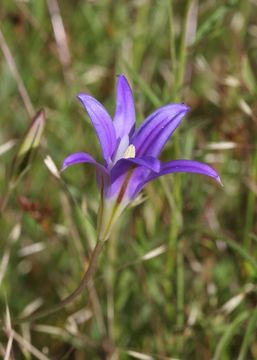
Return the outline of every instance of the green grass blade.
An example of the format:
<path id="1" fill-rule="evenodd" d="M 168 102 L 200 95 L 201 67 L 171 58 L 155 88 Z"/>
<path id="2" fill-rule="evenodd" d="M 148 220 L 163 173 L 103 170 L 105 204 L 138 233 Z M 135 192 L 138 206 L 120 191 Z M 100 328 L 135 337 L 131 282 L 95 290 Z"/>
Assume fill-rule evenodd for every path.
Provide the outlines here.
<path id="1" fill-rule="evenodd" d="M 253 337 L 253 334 L 256 329 L 257 323 L 257 306 L 253 311 L 248 324 L 243 341 L 241 347 L 240 352 L 238 358 L 238 360 L 242 360 L 247 359 L 247 351 L 249 347 L 251 341 Z"/>
<path id="2" fill-rule="evenodd" d="M 249 315 L 249 311 L 245 311 L 241 313 L 234 319 L 234 320 L 227 328 L 220 340 L 216 348 L 216 350 L 214 356 L 212 360 L 218 360 L 222 359 L 222 356 L 226 348 L 229 344 L 233 336 L 242 322 L 247 319 Z"/>

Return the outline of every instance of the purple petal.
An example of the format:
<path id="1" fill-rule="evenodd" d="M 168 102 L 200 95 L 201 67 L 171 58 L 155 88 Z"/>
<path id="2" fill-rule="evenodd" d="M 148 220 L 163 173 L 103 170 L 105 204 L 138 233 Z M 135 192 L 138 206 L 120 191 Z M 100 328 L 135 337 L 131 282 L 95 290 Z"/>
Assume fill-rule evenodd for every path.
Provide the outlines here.
<path id="1" fill-rule="evenodd" d="M 133 137 L 131 142 L 135 145 L 136 149 L 136 155 L 141 157 L 142 156 L 158 156 L 166 142 L 178 126 L 185 115 L 190 108 L 183 104 L 169 104 L 158 109 L 153 113 L 146 119 L 135 133 Z"/>
<path id="2" fill-rule="evenodd" d="M 185 172 L 190 173 L 201 174 L 212 178 L 222 185 L 221 180 L 217 172 L 213 168 L 206 164 L 200 162 L 189 160 L 176 160 L 161 164 L 161 169 L 158 174 L 151 172 L 138 186 L 135 190 L 133 197 L 150 181 L 155 179 L 163 175 L 174 173 Z"/>
<path id="3" fill-rule="evenodd" d="M 117 162 L 111 171 L 111 186 L 107 189 L 106 196 L 109 197 L 119 193 L 126 183 L 126 188 L 123 194 L 130 198 L 136 187 L 150 174 L 160 172 L 161 164 L 159 160 L 153 157 L 144 157 L 142 158 L 134 158 L 122 159 Z M 125 180 L 128 179 L 129 181 Z"/>
<path id="4" fill-rule="evenodd" d="M 82 163 L 88 163 L 93 165 L 104 174 L 107 175 L 108 175 L 108 171 L 107 170 L 104 166 L 100 164 L 90 155 L 86 153 L 82 152 L 80 152 L 72 154 L 65 158 L 61 171 L 63 171 L 70 166 Z"/>
<path id="5" fill-rule="evenodd" d="M 118 79 L 116 99 L 116 109 L 113 124 L 115 128 L 117 138 L 121 138 L 125 135 L 129 135 L 135 124 L 135 111 L 133 95 L 131 89 L 127 80 L 124 75 L 120 75 Z"/>
<path id="6" fill-rule="evenodd" d="M 150 170 L 154 173 L 158 173 L 161 169 L 161 164 L 160 160 L 159 160 L 154 157 L 145 157 L 139 158 L 135 157 L 137 158 L 129 158 L 125 159 L 125 158 L 119 160 L 115 165 L 111 171 L 111 176 L 113 180 L 114 180 L 122 174 L 122 173 L 127 172 L 134 167 L 142 166 L 146 169 Z"/>
<path id="7" fill-rule="evenodd" d="M 116 136 L 114 127 L 110 116 L 106 110 L 97 100 L 90 96 L 85 94 L 79 94 L 78 98 L 81 102 L 88 113 L 89 116 L 97 134 L 102 150 L 103 156 L 106 162 L 109 163 L 114 151 L 116 147 Z"/>
<path id="8" fill-rule="evenodd" d="M 123 162 L 127 162 L 134 165 L 141 166 L 145 167 L 145 168 L 157 173 L 161 170 L 161 162 L 157 158 L 149 156 L 145 156 L 147 157 L 137 158 L 132 158 L 122 159 L 119 161 Z"/>
<path id="9" fill-rule="evenodd" d="M 159 176 L 171 173 L 183 172 L 192 173 L 196 173 L 208 176 L 214 178 L 217 182 L 221 183 L 220 177 L 219 176 L 217 172 L 213 168 L 208 165 L 207 164 L 196 161 L 190 160 L 174 160 L 169 162 L 162 164 L 161 170 L 159 174 Z"/>

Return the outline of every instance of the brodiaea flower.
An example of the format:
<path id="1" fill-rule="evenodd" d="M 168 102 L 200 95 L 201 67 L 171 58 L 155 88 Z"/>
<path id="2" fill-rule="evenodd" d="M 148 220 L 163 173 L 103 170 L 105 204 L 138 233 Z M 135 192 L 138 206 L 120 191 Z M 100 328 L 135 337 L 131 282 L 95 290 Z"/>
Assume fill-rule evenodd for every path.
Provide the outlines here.
<path id="1" fill-rule="evenodd" d="M 135 130 L 135 110 L 132 92 L 125 76 L 119 75 L 117 89 L 116 110 L 113 121 L 104 107 L 94 98 L 86 94 L 80 94 L 78 97 L 86 110 L 94 127 L 101 146 L 104 162 L 99 164 L 90 154 L 82 152 L 72 154 L 65 159 L 63 165 L 63 170 L 72 165 L 80 163 L 89 163 L 96 167 L 97 183 L 101 193 L 101 202 L 98 221 L 98 234 L 101 240 L 106 240 L 109 236 L 111 229 L 117 218 L 124 209 L 147 183 L 163 175 L 179 172 L 197 173 L 209 176 L 220 182 L 219 176 L 215 170 L 207 165 L 196 161 L 186 160 L 175 160 L 163 163 L 158 158 L 165 144 L 190 108 L 183 104 L 171 104 L 161 107 L 154 112 Z"/>

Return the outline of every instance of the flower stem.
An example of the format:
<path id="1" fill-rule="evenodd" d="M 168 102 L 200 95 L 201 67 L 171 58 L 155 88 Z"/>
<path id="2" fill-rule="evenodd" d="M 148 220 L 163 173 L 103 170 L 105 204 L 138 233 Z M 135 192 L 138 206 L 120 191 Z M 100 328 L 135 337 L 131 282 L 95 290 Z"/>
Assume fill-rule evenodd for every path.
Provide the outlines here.
<path id="1" fill-rule="evenodd" d="M 97 267 L 98 260 L 104 246 L 105 242 L 98 240 L 94 249 L 92 253 L 90 261 L 87 269 L 78 287 L 67 297 L 52 307 L 48 309 L 44 310 L 33 315 L 28 317 L 18 319 L 15 323 L 28 322 L 32 322 L 39 319 L 52 314 L 60 310 L 75 300 L 82 292 L 86 287 L 90 286 L 92 279 Z"/>

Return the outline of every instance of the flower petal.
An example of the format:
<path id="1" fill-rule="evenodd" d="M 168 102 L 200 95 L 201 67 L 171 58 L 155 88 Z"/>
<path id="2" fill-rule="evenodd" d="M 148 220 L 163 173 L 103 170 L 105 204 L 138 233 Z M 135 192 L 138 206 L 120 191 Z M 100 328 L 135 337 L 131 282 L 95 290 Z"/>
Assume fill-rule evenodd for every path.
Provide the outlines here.
<path id="1" fill-rule="evenodd" d="M 133 129 L 135 124 L 135 111 L 133 95 L 129 84 L 127 80 L 124 75 L 120 75 L 118 79 L 116 99 L 116 109 L 113 124 L 115 128 L 117 138 L 121 138 L 126 135 L 129 135 Z"/>
<path id="2" fill-rule="evenodd" d="M 78 98 L 81 102 L 88 113 L 89 116 L 97 134 L 102 150 L 103 156 L 106 162 L 109 163 L 114 151 L 116 147 L 116 136 L 114 127 L 110 116 L 104 107 L 94 98 L 86 94 L 79 94 Z"/>
<path id="3" fill-rule="evenodd" d="M 161 169 L 161 164 L 160 160 L 159 160 L 154 157 L 145 157 L 139 158 L 135 157 L 137 158 L 132 158 L 120 159 L 111 170 L 111 177 L 113 181 L 122 174 L 129 171 L 131 169 L 139 166 L 143 166 L 146 170 L 150 170 L 154 173 L 158 173 Z"/>
<path id="4" fill-rule="evenodd" d="M 79 153 L 74 153 L 65 158 L 61 171 L 63 171 L 70 166 L 75 165 L 81 163 L 88 163 L 93 165 L 104 174 L 107 175 L 108 175 L 108 171 L 107 170 L 104 166 L 100 164 L 90 155 L 86 153 L 82 152 L 77 152 Z"/>
<path id="5" fill-rule="evenodd" d="M 136 152 L 137 156 L 158 156 L 163 147 L 169 138 L 178 126 L 185 115 L 189 109 L 189 107 L 183 104 L 169 104 L 158 109 L 147 118 L 138 129 L 135 133 L 133 137 L 131 142 L 136 146 Z"/>
<path id="6" fill-rule="evenodd" d="M 221 180 L 217 172 L 213 168 L 206 164 L 200 162 L 189 160 L 176 160 L 161 164 L 161 169 L 159 173 L 155 173 L 151 172 L 136 188 L 133 197 L 149 182 L 163 175 L 174 173 L 183 172 L 192 173 L 196 173 L 211 177 L 212 178 L 222 185 Z"/>
<path id="7" fill-rule="evenodd" d="M 169 162 L 162 164 L 161 170 L 159 174 L 159 175 L 163 175 L 171 173 L 183 172 L 192 173 L 196 173 L 200 174 L 214 178 L 217 182 L 221 183 L 221 180 L 217 172 L 210 166 L 204 163 L 198 162 L 199 161 L 187 160 L 174 160 Z"/>
<path id="8" fill-rule="evenodd" d="M 141 158 L 134 158 L 120 159 L 111 170 L 111 186 L 107 189 L 106 196 L 109 197 L 114 196 L 120 192 L 123 187 L 124 190 L 124 184 L 126 184 L 126 188 L 125 188 L 124 192 L 128 198 L 130 195 L 139 184 L 150 174 L 160 172 L 161 164 L 159 160 L 153 157 L 143 157 Z"/>

